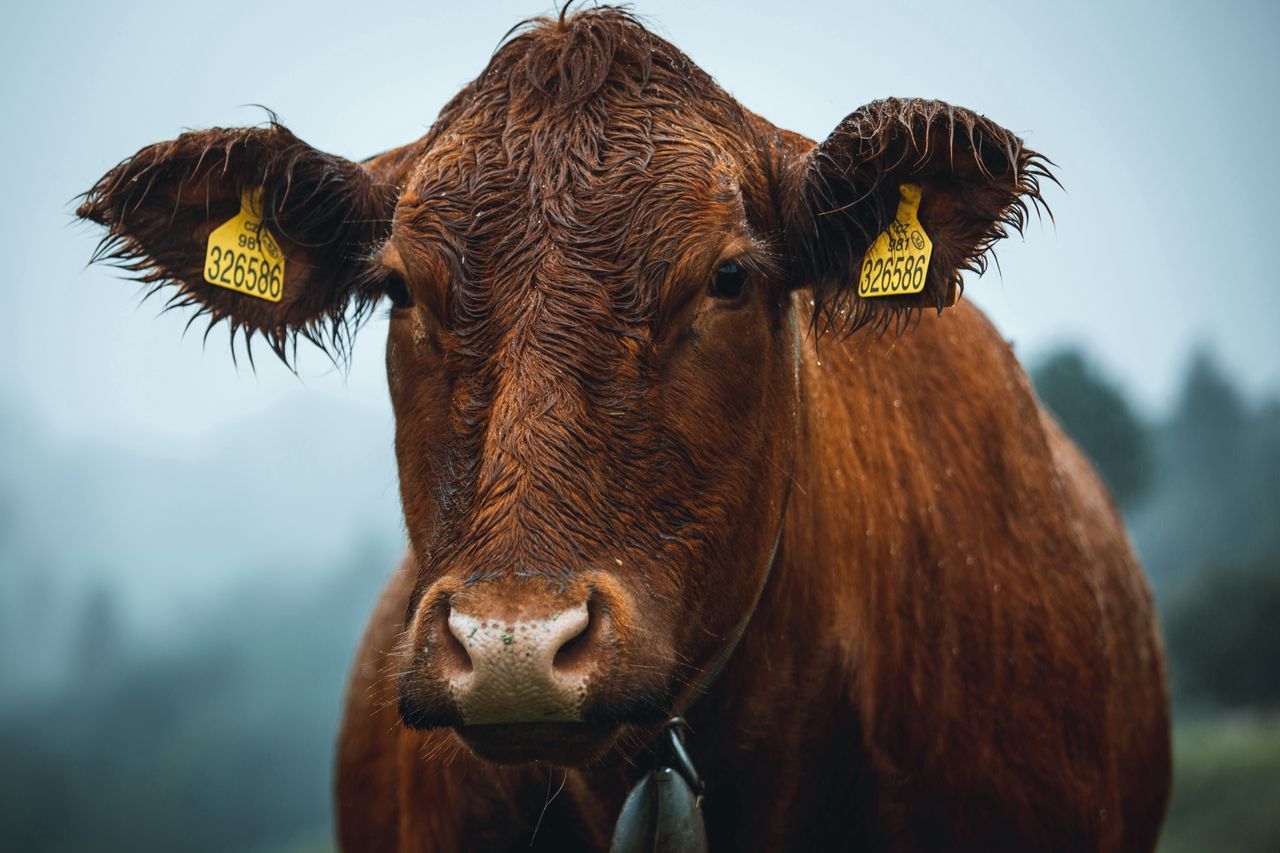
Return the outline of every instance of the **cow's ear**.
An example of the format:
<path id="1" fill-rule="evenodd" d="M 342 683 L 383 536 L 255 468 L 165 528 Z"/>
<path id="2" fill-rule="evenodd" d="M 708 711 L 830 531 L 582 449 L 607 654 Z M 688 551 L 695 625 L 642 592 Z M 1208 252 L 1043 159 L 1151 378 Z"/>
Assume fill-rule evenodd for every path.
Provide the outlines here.
<path id="1" fill-rule="evenodd" d="M 1022 231 L 1031 205 L 1040 210 L 1040 180 L 1053 180 L 1044 158 L 1025 147 L 1018 137 L 976 113 L 936 101 L 889 99 L 865 105 L 842 121 L 827 139 L 783 170 L 782 211 L 789 244 L 796 255 L 796 279 L 814 288 L 815 324 L 847 333 L 866 325 L 883 330 L 924 307 L 941 310 L 957 302 L 961 291 L 960 270 L 984 271 L 992 244 L 1011 228 Z"/>
<path id="2" fill-rule="evenodd" d="M 380 281 L 370 273 L 369 253 L 388 234 L 396 196 L 393 182 L 358 163 L 317 151 L 274 122 L 266 127 L 200 130 L 145 148 L 112 169 L 87 192 L 76 214 L 108 228 L 94 259 L 117 263 L 153 286 L 150 292 L 169 291 L 169 306 L 190 307 L 212 325 L 225 320 L 248 341 L 258 334 L 287 362 L 299 334 L 331 352 L 348 348 L 351 330 L 380 297 Z"/>

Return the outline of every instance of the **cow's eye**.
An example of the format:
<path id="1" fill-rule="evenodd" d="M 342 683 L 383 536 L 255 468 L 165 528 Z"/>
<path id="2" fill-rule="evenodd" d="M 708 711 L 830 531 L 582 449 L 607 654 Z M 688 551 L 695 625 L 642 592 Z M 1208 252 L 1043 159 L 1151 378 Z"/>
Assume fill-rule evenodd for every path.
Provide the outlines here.
<path id="1" fill-rule="evenodd" d="M 728 302 L 737 302 L 742 299 L 746 291 L 747 277 L 746 271 L 736 263 L 730 262 L 720 266 L 715 272 L 708 286 L 708 294 L 714 298 Z"/>
<path id="2" fill-rule="evenodd" d="M 414 304 L 412 296 L 403 277 L 395 273 L 389 273 L 383 282 L 383 290 L 394 308 L 408 308 Z"/>

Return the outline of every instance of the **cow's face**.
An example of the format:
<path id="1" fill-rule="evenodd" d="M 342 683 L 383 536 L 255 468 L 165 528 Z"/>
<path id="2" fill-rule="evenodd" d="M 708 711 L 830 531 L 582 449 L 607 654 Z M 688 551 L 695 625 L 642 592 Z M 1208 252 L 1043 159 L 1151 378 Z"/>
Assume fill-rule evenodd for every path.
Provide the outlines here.
<path id="1" fill-rule="evenodd" d="M 405 521 L 419 572 L 398 654 L 401 716 L 412 727 L 453 727 L 473 750 L 493 760 L 591 761 L 668 715 L 738 633 L 768 577 L 797 451 L 799 341 L 811 323 L 884 326 L 920 307 L 949 305 L 960 268 L 977 266 L 1004 223 L 1021 224 L 1021 194 L 1034 194 L 1038 164 L 1013 136 L 973 114 L 933 102 L 883 101 L 853 113 L 820 147 L 777 129 L 742 109 L 676 49 L 607 8 L 541 24 L 510 41 L 423 140 L 360 165 L 314 151 L 281 128 L 200 132 L 144 150 L 112 171 L 91 191 L 80 213 L 111 228 L 105 247 L 159 284 L 177 283 L 176 299 L 265 338 L 283 356 L 298 333 L 341 348 L 353 320 L 384 296 L 391 304 L 387 357 Z M 870 242 L 893 221 L 903 183 L 920 187 L 919 219 L 933 240 L 933 259 L 916 293 L 866 298 L 853 289 Z M 285 255 L 279 289 L 255 293 L 219 278 L 209 236 L 260 187 L 262 220 Z"/>
<path id="2" fill-rule="evenodd" d="M 780 524 L 795 435 L 797 327 L 776 269 L 778 224 L 753 122 L 684 81 L 681 102 L 652 103 L 636 80 L 605 78 L 592 98 L 579 103 L 549 80 L 550 95 L 504 67 L 538 52 L 543 42 L 511 45 L 446 114 L 408 172 L 379 261 L 404 297 L 393 310 L 387 357 L 407 528 L 422 571 L 405 641 L 401 712 L 411 725 L 458 725 L 466 742 L 492 757 L 564 757 L 571 741 L 588 756 L 610 741 L 621 723 L 660 721 L 746 612 L 762 581 Z"/>

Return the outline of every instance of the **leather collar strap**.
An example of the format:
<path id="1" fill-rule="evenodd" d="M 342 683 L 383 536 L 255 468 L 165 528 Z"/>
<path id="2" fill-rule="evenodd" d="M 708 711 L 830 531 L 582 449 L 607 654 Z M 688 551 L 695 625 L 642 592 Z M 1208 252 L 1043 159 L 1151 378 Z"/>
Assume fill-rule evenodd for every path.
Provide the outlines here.
<path id="1" fill-rule="evenodd" d="M 770 578 L 780 542 L 790 490 L 789 481 L 782 505 L 782 511 L 774 541 L 763 577 L 747 613 L 734 629 L 727 644 L 695 684 L 681 695 L 675 704 L 674 709 L 676 718 L 683 717 L 696 700 L 707 694 L 728 663 L 738 646 L 757 610 Z"/>

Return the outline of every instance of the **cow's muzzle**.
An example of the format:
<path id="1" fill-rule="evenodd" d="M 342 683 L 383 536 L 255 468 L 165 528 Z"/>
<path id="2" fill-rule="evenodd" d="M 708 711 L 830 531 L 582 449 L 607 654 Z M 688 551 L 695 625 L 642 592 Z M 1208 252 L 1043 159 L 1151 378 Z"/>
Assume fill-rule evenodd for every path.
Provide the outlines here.
<path id="1" fill-rule="evenodd" d="M 576 763 L 604 750 L 613 739 L 618 724 L 633 716 L 636 707 L 651 708 L 654 715 L 667 710 L 638 675 L 662 670 L 644 650 L 639 657 L 650 658 L 637 667 L 632 600 L 611 577 L 592 575 L 565 583 L 536 579 L 501 578 L 466 585 L 445 579 L 427 589 L 408 632 L 410 664 L 400 682 L 400 711 L 405 723 L 417 728 L 454 727 L 466 745 L 484 757 L 499 761 L 542 759 Z"/>

